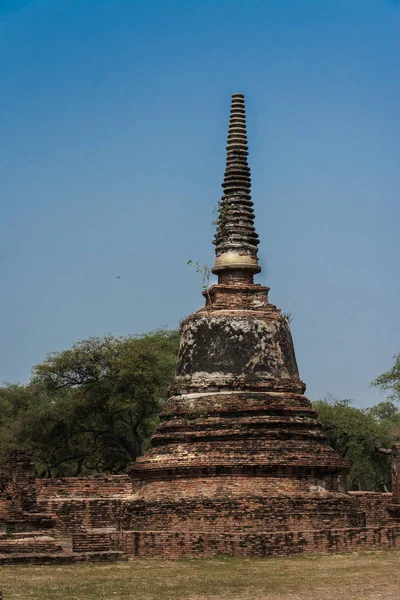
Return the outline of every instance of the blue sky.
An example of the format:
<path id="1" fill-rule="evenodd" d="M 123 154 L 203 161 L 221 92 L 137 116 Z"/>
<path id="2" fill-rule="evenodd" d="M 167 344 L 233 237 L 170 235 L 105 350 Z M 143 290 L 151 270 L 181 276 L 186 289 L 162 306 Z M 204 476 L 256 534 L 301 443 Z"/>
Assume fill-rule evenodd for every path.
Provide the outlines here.
<path id="1" fill-rule="evenodd" d="M 31 367 L 44 359 L 46 353 L 67 348 L 75 341 L 94 335 L 139 333 L 163 326 L 175 327 L 180 319 L 202 306 L 201 277 L 186 265 L 189 259 L 212 266 L 213 211 L 220 197 L 231 92 L 241 91 L 246 95 L 254 203 L 263 272 L 257 280 L 271 287 L 270 301 L 293 314 L 292 329 L 300 371 L 312 399 L 329 394 L 355 399 L 358 406 L 368 406 L 384 397 L 368 383 L 392 365 L 392 356 L 399 351 L 399 209 L 400 3 L 388 0 L 197 0 L 34 0 L 2 1 L 0 9 L 0 161 L 1 194 L 0 247 L 0 381 L 27 382 Z"/>

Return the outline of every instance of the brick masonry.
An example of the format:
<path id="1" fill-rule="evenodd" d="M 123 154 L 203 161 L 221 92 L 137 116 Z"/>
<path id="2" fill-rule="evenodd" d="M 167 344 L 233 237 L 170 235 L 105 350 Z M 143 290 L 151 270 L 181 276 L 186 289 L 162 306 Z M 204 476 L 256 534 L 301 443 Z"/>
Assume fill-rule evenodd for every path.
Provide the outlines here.
<path id="1" fill-rule="evenodd" d="M 132 491 L 132 485 L 130 479 L 127 475 L 112 475 L 114 476 L 90 477 L 50 478 L 46 479 L 35 479 L 35 485 L 38 502 L 46 501 L 50 498 L 71 498 L 75 496 L 80 498 L 85 497 L 91 498 L 118 497 L 122 497 L 130 495 Z"/>
<path id="2" fill-rule="evenodd" d="M 358 491 L 356 492 L 349 492 L 349 496 L 353 498 L 357 505 L 359 510 L 365 514 L 365 524 L 369 527 L 377 527 L 385 525 L 393 525 L 393 520 L 389 514 L 388 509 L 393 501 L 393 497 L 392 493 L 385 493 Z"/>
<path id="3" fill-rule="evenodd" d="M 281 556 L 297 554 L 308 554 L 331 553 L 373 549 L 386 549 L 398 547 L 400 540 L 400 525 L 391 527 L 361 528 L 351 528 L 331 530 L 320 530 L 297 532 L 290 531 L 284 532 L 247 533 L 238 532 L 212 533 L 156 532 L 146 531 L 126 532 L 124 542 L 126 546 L 119 545 L 130 555 L 142 558 L 168 558 L 172 559 L 193 558 L 205 558 L 222 555 L 235 556 Z"/>
<path id="4" fill-rule="evenodd" d="M 244 556 L 277 556 L 301 553 L 341 552 L 350 550 L 391 548 L 399 545 L 400 526 L 392 516 L 393 508 L 399 507 L 398 446 L 393 451 L 393 493 L 359 492 L 344 493 L 328 491 L 316 483 L 310 485 L 310 476 L 299 477 L 295 469 L 275 469 L 274 477 L 265 473 L 211 474 L 201 477 L 194 470 L 194 476 L 181 477 L 173 494 L 167 478 L 159 477 L 141 482 L 124 475 L 88 478 L 32 479 L 32 464 L 26 458 L 20 459 L 11 486 L 0 501 L 0 517 L 6 515 L 13 528 L 21 527 L 22 533 L 0 533 L 0 562 L 7 565 L 16 562 L 51 562 L 60 564 L 84 560 L 120 560 L 128 555 L 144 558 L 193 558 L 219 555 Z M 64 552 L 53 533 L 73 536 L 73 555 Z M 21 498 L 36 498 L 36 507 L 29 501 L 31 512 L 22 510 Z M 11 505 L 16 498 L 16 508 L 4 512 L 4 505 Z M 42 530 L 49 527 L 49 535 Z"/>
<path id="5" fill-rule="evenodd" d="M 132 493 L 132 483 L 127 475 L 101 477 L 46 479 L 36 479 L 36 485 L 38 505 L 43 512 L 55 513 L 57 517 L 56 529 L 58 533 L 70 535 L 78 531 L 80 527 L 106 527 L 110 525 L 118 526 L 123 510 L 123 499 L 128 498 Z"/>

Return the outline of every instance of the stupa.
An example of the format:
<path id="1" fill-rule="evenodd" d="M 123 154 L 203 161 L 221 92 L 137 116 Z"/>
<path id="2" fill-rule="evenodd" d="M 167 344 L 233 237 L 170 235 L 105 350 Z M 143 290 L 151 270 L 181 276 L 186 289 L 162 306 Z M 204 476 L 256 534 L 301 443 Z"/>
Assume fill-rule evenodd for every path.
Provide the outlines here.
<path id="1" fill-rule="evenodd" d="M 300 380 L 288 319 L 268 298 L 269 288 L 254 282 L 254 276 L 261 271 L 258 259 L 259 239 L 255 229 L 250 177 L 244 96 L 238 92 L 232 96 L 225 174 L 214 243 L 216 256 L 213 270 L 219 281 L 204 292 L 205 306 L 183 321 L 179 360 L 171 396 L 165 405 L 149 451 L 127 470 L 133 482 L 133 495 L 127 505 L 123 522 L 124 529 L 157 532 L 179 533 L 182 539 L 195 533 L 295 531 L 356 526 L 363 526 L 363 516 L 344 487 L 349 466 L 329 445 L 311 403 L 304 395 L 306 385 Z"/>
<path id="2" fill-rule="evenodd" d="M 255 230 L 253 205 L 251 201 L 244 96 L 236 93 L 232 98 L 225 174 L 216 235 L 214 272 L 219 282 L 204 292 L 205 306 L 183 322 L 178 368 L 169 399 L 165 405 L 149 451 L 128 468 L 129 475 L 36 479 L 32 461 L 19 454 L 0 497 L 0 564 L 126 560 L 130 557 L 193 558 L 221 555 L 271 556 L 395 548 L 400 542 L 400 445 L 393 448 L 393 494 L 362 491 L 346 493 L 345 481 L 349 465 L 330 448 L 314 409 L 304 395 L 305 387 L 299 376 L 288 319 L 268 299 L 269 288 L 253 281 L 261 269 L 258 260 L 258 236 Z"/>

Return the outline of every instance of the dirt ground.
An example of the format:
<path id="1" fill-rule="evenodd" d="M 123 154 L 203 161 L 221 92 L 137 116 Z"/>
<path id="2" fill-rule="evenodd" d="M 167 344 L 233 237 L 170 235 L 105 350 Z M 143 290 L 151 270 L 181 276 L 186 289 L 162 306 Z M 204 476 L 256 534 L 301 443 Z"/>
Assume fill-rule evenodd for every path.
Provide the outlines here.
<path id="1" fill-rule="evenodd" d="M 83 564 L 63 566 L 0 566 L 0 586 L 4 600 L 28 599 L 33 600 L 160 600 L 263 600 L 400 600 L 400 551 L 387 551 L 328 556 L 269 559 L 224 559 L 180 561 L 139 560 L 110 564 Z"/>

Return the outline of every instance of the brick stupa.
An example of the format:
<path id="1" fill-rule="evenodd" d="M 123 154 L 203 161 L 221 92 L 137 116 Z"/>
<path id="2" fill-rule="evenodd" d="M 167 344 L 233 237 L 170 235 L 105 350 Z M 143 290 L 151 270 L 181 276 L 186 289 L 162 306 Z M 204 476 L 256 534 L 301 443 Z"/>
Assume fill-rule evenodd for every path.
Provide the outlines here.
<path id="1" fill-rule="evenodd" d="M 305 385 L 300 379 L 288 320 L 268 299 L 269 288 L 253 282 L 254 275 L 260 272 L 257 251 L 259 239 L 255 230 L 253 204 L 250 194 L 250 171 L 247 160 L 248 152 L 244 98 L 243 94 L 233 94 L 227 148 L 227 160 L 214 245 L 216 254 L 213 272 L 218 275 L 218 283 L 204 292 L 205 306 L 183 322 L 178 370 L 172 387 L 172 395 L 164 407 L 158 428 L 152 438 L 150 451 L 128 469 L 133 482 L 133 495 L 126 508 L 123 525 L 125 529 L 175 534 L 182 544 L 198 532 L 211 536 L 221 533 L 292 531 L 362 526 L 363 515 L 344 488 L 348 465 L 328 444 L 314 409 L 304 395 Z"/>
<path id="2" fill-rule="evenodd" d="M 228 140 L 227 161 L 215 240 L 216 256 L 213 272 L 218 275 L 218 283 L 205 292 L 205 307 L 187 318 L 183 324 L 179 363 L 170 398 L 166 403 L 150 451 L 128 469 L 129 475 L 36 479 L 32 461 L 18 452 L 2 475 L 3 490 L 0 494 L 0 564 L 33 563 L 56 563 L 125 560 L 129 558 L 196 558 L 222 555 L 271 556 L 386 549 L 400 546 L 400 445 L 393 449 L 393 494 L 362 491 L 347 493 L 344 486 L 349 465 L 330 448 L 314 410 L 304 394 L 305 386 L 299 377 L 288 320 L 268 299 L 268 288 L 254 283 L 253 278 L 260 270 L 257 251 L 259 241 L 254 227 L 243 94 L 233 94 Z"/>

